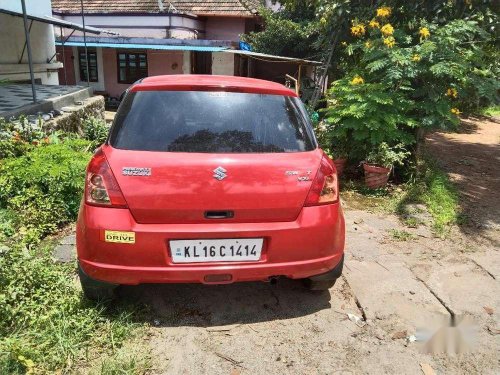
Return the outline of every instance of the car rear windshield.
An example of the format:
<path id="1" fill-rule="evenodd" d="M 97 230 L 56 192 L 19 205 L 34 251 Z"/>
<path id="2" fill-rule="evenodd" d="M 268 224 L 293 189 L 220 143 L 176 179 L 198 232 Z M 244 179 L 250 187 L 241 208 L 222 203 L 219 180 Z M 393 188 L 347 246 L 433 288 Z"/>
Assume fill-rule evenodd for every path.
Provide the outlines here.
<path id="1" fill-rule="evenodd" d="M 251 153 L 294 152 L 309 151 L 315 148 L 315 142 L 306 111 L 300 99 L 286 96 L 229 92 L 191 91 L 137 91 L 126 95 L 119 109 L 114 122 L 109 141 L 112 146 L 119 149 L 150 151 L 216 153 Z"/>

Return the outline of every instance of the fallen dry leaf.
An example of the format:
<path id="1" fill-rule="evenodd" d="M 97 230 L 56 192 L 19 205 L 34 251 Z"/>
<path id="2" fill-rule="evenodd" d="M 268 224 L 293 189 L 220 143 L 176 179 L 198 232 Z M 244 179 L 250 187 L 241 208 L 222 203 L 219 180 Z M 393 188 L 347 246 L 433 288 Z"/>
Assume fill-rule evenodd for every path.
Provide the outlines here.
<path id="1" fill-rule="evenodd" d="M 393 340 L 406 338 L 407 336 L 407 331 L 405 330 L 401 331 L 398 331 L 394 333 L 393 332 L 392 338 Z"/>
<path id="2" fill-rule="evenodd" d="M 435 371 L 433 369 L 429 364 L 425 363 L 420 363 L 421 369 L 423 374 L 426 375 L 435 375 Z"/>
<path id="3" fill-rule="evenodd" d="M 486 312 L 487 314 L 492 315 L 493 315 L 494 311 L 494 309 L 488 306 L 483 306 L 483 308 Z"/>

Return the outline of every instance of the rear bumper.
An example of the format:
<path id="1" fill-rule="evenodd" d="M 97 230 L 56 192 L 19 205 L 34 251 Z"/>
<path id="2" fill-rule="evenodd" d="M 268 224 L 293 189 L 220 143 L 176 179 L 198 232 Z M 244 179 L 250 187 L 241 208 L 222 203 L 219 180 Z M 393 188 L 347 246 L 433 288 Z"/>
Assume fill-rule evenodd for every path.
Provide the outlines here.
<path id="1" fill-rule="evenodd" d="M 133 267 L 104 264 L 80 260 L 80 265 L 86 274 L 93 279 L 118 284 L 164 283 L 199 283 L 212 284 L 204 280 L 207 275 L 231 275 L 231 280 L 224 282 L 215 282 L 218 284 L 245 281 L 265 280 L 272 276 L 284 276 L 296 279 L 325 273 L 334 268 L 341 262 L 342 255 L 335 255 L 330 257 L 309 261 L 271 264 L 258 264 L 231 266 L 194 266 L 188 267 L 184 266 L 178 267 Z"/>
<path id="2" fill-rule="evenodd" d="M 118 209 L 94 207 L 82 204 L 77 225 L 77 247 L 80 266 L 90 278 L 111 283 L 132 285 L 144 283 L 210 283 L 204 279 L 210 275 L 230 275 L 230 279 L 222 283 L 244 281 L 265 280 L 272 276 L 285 276 L 291 278 L 304 278 L 326 273 L 336 267 L 342 259 L 345 239 L 344 218 L 339 204 L 303 208 L 298 218 L 291 222 L 249 223 L 166 224 L 137 224 L 128 209 Z M 231 262 L 176 264 L 172 262 L 168 240 L 181 239 L 235 238 L 257 238 L 264 237 L 264 246 L 261 259 L 256 262 Z M 136 240 L 134 244 L 109 243 L 103 240 L 103 230 L 134 231 Z"/>

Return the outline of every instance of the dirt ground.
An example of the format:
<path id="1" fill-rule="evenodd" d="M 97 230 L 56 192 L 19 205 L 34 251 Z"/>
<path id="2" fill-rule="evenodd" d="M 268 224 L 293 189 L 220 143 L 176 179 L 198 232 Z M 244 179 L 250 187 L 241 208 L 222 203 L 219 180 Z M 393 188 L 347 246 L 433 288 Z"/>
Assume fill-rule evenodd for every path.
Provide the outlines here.
<path id="1" fill-rule="evenodd" d="M 127 287 L 121 291 L 123 298 L 145 302 L 152 308 L 147 320 L 151 325 L 143 343 L 151 349 L 154 374 L 418 374 L 500 374 L 500 265 L 499 246 L 500 200 L 500 170 L 496 164 L 500 159 L 500 125 L 493 122 L 468 121 L 461 134 L 435 133 L 428 138 L 429 149 L 458 186 L 463 196 L 463 207 L 470 220 L 466 226 L 454 229 L 446 239 L 435 238 L 427 225 L 408 229 L 394 216 L 354 209 L 355 205 L 348 201 L 344 202 L 347 230 L 346 262 L 343 276 L 329 292 L 306 292 L 297 281 L 283 280 L 274 285 L 263 283 L 249 283 L 215 286 L 191 285 L 162 285 Z M 410 234 L 398 239 L 394 230 Z"/>
<path id="2" fill-rule="evenodd" d="M 462 226 L 463 231 L 474 240 L 486 245 L 500 247 L 500 169 L 497 164 L 500 160 L 500 117 L 494 121 L 473 119 L 463 120 L 459 133 L 434 133 L 427 138 L 427 147 L 436 158 L 441 167 L 448 172 L 451 179 L 458 187 L 462 197 L 462 208 L 468 221 L 467 225 Z"/>

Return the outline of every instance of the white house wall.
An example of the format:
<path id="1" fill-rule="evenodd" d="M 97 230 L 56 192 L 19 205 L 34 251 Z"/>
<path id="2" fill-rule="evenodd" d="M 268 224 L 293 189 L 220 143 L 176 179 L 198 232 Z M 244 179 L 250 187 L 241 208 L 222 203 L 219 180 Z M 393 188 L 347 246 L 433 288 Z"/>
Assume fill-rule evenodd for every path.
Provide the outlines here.
<path id="1" fill-rule="evenodd" d="M 117 32 L 123 37 L 163 38 L 193 39 L 197 39 L 197 30 L 204 30 L 204 23 L 196 19 L 173 15 L 159 15 L 155 14 L 154 16 L 119 16 L 109 15 L 101 16 L 85 15 L 85 21 L 86 25 Z M 82 24 L 82 18 L 78 15 L 65 15 L 58 17 L 68 21 Z M 84 33 L 76 32 L 72 35 L 80 36 Z"/>
<path id="2" fill-rule="evenodd" d="M 26 11 L 28 15 L 37 16 L 51 16 L 52 12 L 50 0 L 26 0 Z M 21 0 L 0 0 L 0 8 L 15 12 L 22 13 L 22 9 Z"/>
<path id="3" fill-rule="evenodd" d="M 234 55 L 229 53 L 219 52 L 213 52 L 212 55 L 212 75 L 234 75 Z"/>
<path id="4" fill-rule="evenodd" d="M 30 80 L 28 60 L 28 54 L 26 50 L 22 53 L 25 43 L 25 38 L 23 18 L 0 13 L 0 44 L 1 48 L 0 59 L 0 79 L 13 80 Z M 30 36 L 35 78 L 40 78 L 43 84 L 58 84 L 58 75 L 57 71 L 62 65 L 54 60 L 50 63 L 46 63 L 55 53 L 55 40 L 52 25 L 34 21 L 31 29 Z M 41 6 L 38 8 L 35 7 L 32 11 L 43 12 L 45 8 Z M 31 1 L 26 4 L 31 5 L 38 2 Z M 3 0 L 0 7 L 5 8 Z M 46 3 L 45 1 L 40 1 L 39 5 Z M 50 11 L 50 0 L 48 2 Z M 18 62 L 23 55 L 21 62 Z M 10 1 L 5 5 L 9 5 Z"/>
<path id="5" fill-rule="evenodd" d="M 190 74 L 191 72 L 191 51 L 183 51 L 183 61 L 182 70 L 183 74 Z"/>

